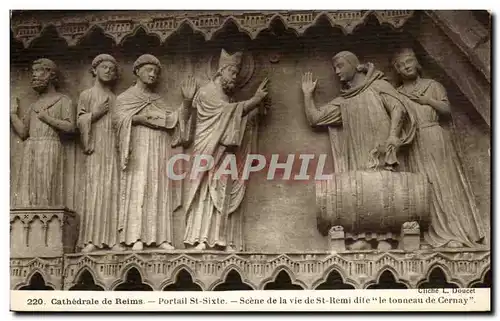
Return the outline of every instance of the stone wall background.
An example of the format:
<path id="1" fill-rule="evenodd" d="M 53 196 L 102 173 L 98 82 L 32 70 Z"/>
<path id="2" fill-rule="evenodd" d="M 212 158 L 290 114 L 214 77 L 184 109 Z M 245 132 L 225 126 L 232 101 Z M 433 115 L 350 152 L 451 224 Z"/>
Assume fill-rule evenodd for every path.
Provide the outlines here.
<path id="1" fill-rule="evenodd" d="M 310 70 L 320 81 L 315 95 L 318 106 L 337 96 L 340 87 L 332 69 L 331 58 L 337 51 L 350 50 L 357 54 L 361 61 L 371 61 L 394 82 L 394 77 L 390 62 L 395 47 L 402 45 L 412 46 L 419 57 L 426 76 L 440 81 L 446 87 L 453 110 L 453 130 L 466 172 L 471 181 L 479 208 L 489 229 L 490 215 L 490 128 L 461 93 L 453 82 L 412 39 L 406 29 L 399 33 L 372 20 L 348 36 L 321 21 L 299 38 L 278 21 L 252 41 L 246 34 L 240 33 L 235 25 L 230 25 L 208 42 L 187 27 L 161 45 L 158 39 L 141 31 L 128 38 L 118 47 L 112 45 L 112 41 L 96 31 L 75 47 L 68 48 L 64 41 L 50 30 L 26 50 L 13 40 L 11 54 L 11 97 L 19 97 L 21 101 L 20 115 L 23 115 L 35 96 L 30 87 L 30 65 L 33 60 L 43 56 L 54 60 L 62 72 L 63 80 L 61 91 L 73 99 L 76 108 L 79 93 L 93 84 L 89 69 L 92 59 L 99 53 L 111 53 L 118 61 L 121 68 L 121 78 L 116 87 L 117 95 L 133 84 L 132 64 L 139 55 L 149 53 L 157 55 L 164 67 L 159 91 L 174 109 L 181 102 L 180 83 L 188 74 L 195 74 L 200 81 L 206 81 L 207 64 L 211 56 L 218 56 L 222 47 L 231 52 L 244 49 L 252 52 L 256 66 L 252 79 L 237 96 L 242 99 L 250 98 L 262 79 L 267 76 L 270 80 L 271 111 L 259 130 L 259 152 L 270 158 L 270 154 L 277 153 L 281 155 L 280 160 L 284 161 L 288 154 L 328 154 L 326 172 L 332 172 L 332 163 L 330 145 L 326 131 L 311 130 L 306 120 L 300 86 L 302 73 Z M 283 181 L 278 178 L 268 182 L 265 171 L 252 176 L 243 205 L 245 251 L 281 252 L 327 250 L 327 239 L 316 230 L 314 181 Z M 80 171 L 82 155 L 76 137 L 66 137 L 66 198 L 68 207 L 75 208 L 78 193 L 78 175 Z M 11 183 L 15 180 L 22 155 L 23 142 L 11 131 Z M 184 213 L 182 208 L 174 214 L 174 246 L 181 249 L 184 226 Z M 279 57 L 279 62 L 272 63 L 269 57 Z"/>

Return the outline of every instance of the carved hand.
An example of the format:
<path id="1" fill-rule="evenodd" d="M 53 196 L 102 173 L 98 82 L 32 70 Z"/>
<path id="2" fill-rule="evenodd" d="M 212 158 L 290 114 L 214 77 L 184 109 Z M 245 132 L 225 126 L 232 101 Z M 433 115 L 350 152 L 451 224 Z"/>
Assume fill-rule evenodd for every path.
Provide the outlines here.
<path id="1" fill-rule="evenodd" d="M 429 105 L 429 98 L 425 96 L 409 95 L 408 97 L 413 101 L 414 101 L 422 105 Z"/>
<path id="2" fill-rule="evenodd" d="M 132 124 L 134 125 L 138 125 L 143 124 L 147 122 L 147 116 L 143 115 L 136 115 L 132 117 Z"/>
<path id="3" fill-rule="evenodd" d="M 183 97 L 186 100 L 192 100 L 196 92 L 197 88 L 197 83 L 195 78 L 191 76 L 189 76 L 187 80 L 182 83 L 181 89 Z"/>
<path id="4" fill-rule="evenodd" d="M 309 94 L 309 95 L 313 93 L 316 87 L 317 81 L 318 80 L 313 81 L 313 76 L 311 72 L 306 72 L 302 77 L 302 90 L 305 95 Z"/>
<path id="5" fill-rule="evenodd" d="M 17 115 L 19 107 L 19 99 L 20 98 L 16 97 L 12 100 L 11 106 L 10 113 L 13 114 Z"/>
<path id="6" fill-rule="evenodd" d="M 256 98 L 257 103 L 259 103 L 263 100 L 262 99 L 266 97 L 268 93 L 267 90 L 267 85 L 269 81 L 270 80 L 266 77 L 263 81 L 259 86 L 257 90 L 254 95 L 255 100 Z"/>
<path id="7" fill-rule="evenodd" d="M 389 136 L 386 141 L 386 150 L 390 148 L 391 147 L 397 148 L 400 144 L 400 139 L 398 137 L 394 136 Z"/>
<path id="8" fill-rule="evenodd" d="M 98 111 L 103 114 L 104 114 L 109 111 L 109 95 L 99 106 L 99 107 Z"/>
<path id="9" fill-rule="evenodd" d="M 48 113 L 46 112 L 48 111 L 42 110 L 40 111 L 39 111 L 37 115 L 40 120 L 45 121 L 50 117 Z"/>

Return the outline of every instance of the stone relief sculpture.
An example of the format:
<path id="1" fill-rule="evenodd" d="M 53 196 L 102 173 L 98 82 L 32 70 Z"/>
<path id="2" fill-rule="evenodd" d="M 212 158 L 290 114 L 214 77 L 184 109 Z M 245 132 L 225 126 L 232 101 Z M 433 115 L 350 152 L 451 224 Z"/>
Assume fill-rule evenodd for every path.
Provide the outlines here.
<path id="1" fill-rule="evenodd" d="M 111 112 L 116 101 L 116 97 L 113 91 L 113 86 L 117 79 L 117 63 L 114 57 L 107 54 L 100 54 L 93 59 L 91 73 L 95 79 L 94 86 L 82 92 L 79 97 L 78 106 L 77 125 L 80 133 L 81 143 L 85 154 L 84 169 L 81 175 L 82 188 L 79 194 L 80 200 L 79 213 L 82 219 L 79 231 L 79 246 L 84 253 L 100 248 L 117 246 L 117 237 L 118 189 L 119 188 L 117 154 L 115 147 L 115 137 L 112 126 Z"/>
<path id="2" fill-rule="evenodd" d="M 428 232 L 424 234 L 428 244 L 434 247 L 473 247 L 483 243 L 485 236 L 483 229 L 483 223 L 477 209 L 472 191 L 467 178 L 463 172 L 460 160 L 448 132 L 440 126 L 439 120 L 450 116 L 451 111 L 445 88 L 436 80 L 421 78 L 421 67 L 413 50 L 405 48 L 395 54 L 393 62 L 396 70 L 402 81 L 402 85 L 397 90 L 411 100 L 409 104 L 415 115 L 418 129 L 409 154 L 410 167 L 414 171 L 424 173 L 432 184 L 431 225 Z"/>
<path id="3" fill-rule="evenodd" d="M 328 126 L 333 152 L 335 174 L 330 182 L 319 182 L 317 193 L 319 197 L 318 204 L 323 210 L 318 222 L 320 229 L 339 225 L 348 231 L 346 238 L 354 239 L 351 249 L 370 249 L 368 242 L 373 239 L 378 241 L 378 249 L 391 249 L 390 240 L 398 238 L 394 231 L 407 221 L 421 220 L 425 218 L 426 185 L 423 178 L 409 173 L 393 173 L 405 169 L 406 165 L 403 161 L 403 157 L 398 158 L 398 151 L 412 142 L 416 129 L 414 119 L 406 104 L 392 85 L 384 79 L 383 73 L 377 70 L 372 63 L 361 64 L 353 52 L 343 51 L 333 56 L 333 67 L 343 87 L 341 95 L 318 109 L 312 96 L 317 84 L 311 73 L 304 74 L 302 81 L 306 116 L 312 126 Z M 417 205 L 409 210 L 405 203 L 407 198 L 418 195 L 413 203 Z"/>
<path id="4" fill-rule="evenodd" d="M 64 191 L 63 180 L 64 151 L 60 139 L 60 133 L 73 133 L 75 128 L 74 119 L 74 112 L 71 99 L 58 92 L 58 67 L 52 60 L 41 58 L 33 62 L 32 69 L 32 88 L 38 93 L 38 99 L 32 104 L 22 119 L 18 116 L 19 99 L 14 97 L 10 113 L 11 124 L 15 131 L 25 141 L 21 167 L 15 183 L 12 203 L 13 207 L 46 206 L 64 206 L 63 191 Z"/>
<path id="5" fill-rule="evenodd" d="M 245 194 L 246 182 L 240 178 L 213 175 L 220 166 L 228 166 L 228 156 L 233 156 L 236 163 L 242 164 L 252 148 L 255 128 L 252 123 L 258 114 L 258 107 L 267 94 L 267 78 L 263 81 L 251 99 L 245 101 L 235 102 L 232 98 L 241 67 L 243 53 L 239 52 L 230 55 L 223 49 L 220 56 L 217 72 L 212 80 L 207 84 L 199 89 L 194 98 L 193 105 L 197 110 L 193 152 L 195 157 L 203 155 L 213 157 L 214 161 L 213 170 L 203 172 L 198 175 L 192 176 L 185 205 L 186 215 L 186 228 L 184 236 L 184 243 L 198 250 L 203 250 L 209 248 L 224 249 L 228 251 L 236 250 L 234 246 L 235 229 L 242 222 L 237 222 L 233 214 L 240 205 Z"/>
<path id="6" fill-rule="evenodd" d="M 132 250 L 142 250 L 145 245 L 170 250 L 174 248 L 172 244 L 172 212 L 181 205 L 181 188 L 176 181 L 169 179 L 167 175 L 167 162 L 172 152 L 172 147 L 183 143 L 189 136 L 191 102 L 196 90 L 196 82 L 191 77 L 182 85 L 181 89 L 184 100 L 181 107 L 172 111 L 154 89 L 158 82 L 162 68 L 160 61 L 152 55 L 144 54 L 136 60 L 133 67 L 137 80 L 135 84 L 118 96 L 113 118 L 119 155 L 120 179 L 118 222 L 118 235 L 120 243 L 127 246 L 132 245 Z"/>

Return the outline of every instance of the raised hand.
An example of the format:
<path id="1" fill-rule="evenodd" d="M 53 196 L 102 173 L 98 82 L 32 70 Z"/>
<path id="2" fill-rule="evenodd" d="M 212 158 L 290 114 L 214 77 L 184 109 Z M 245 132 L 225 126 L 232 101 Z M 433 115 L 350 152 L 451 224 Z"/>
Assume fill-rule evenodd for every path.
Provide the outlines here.
<path id="1" fill-rule="evenodd" d="M 12 99 L 10 112 L 11 114 L 15 114 L 17 115 L 19 107 L 20 102 L 18 97 L 16 97 Z"/>
<path id="2" fill-rule="evenodd" d="M 186 100 L 192 100 L 196 92 L 197 88 L 197 83 L 195 78 L 191 76 L 189 76 L 187 80 L 182 83 L 181 89 L 183 97 Z"/>
<path id="3" fill-rule="evenodd" d="M 268 93 L 267 90 L 267 85 L 269 81 L 270 80 L 266 77 L 263 81 L 259 86 L 254 95 L 254 97 L 258 102 L 262 101 L 262 99 L 266 97 Z"/>
<path id="4" fill-rule="evenodd" d="M 99 106 L 98 111 L 103 114 L 104 114 L 109 111 L 109 95 Z"/>
<path id="5" fill-rule="evenodd" d="M 312 94 L 316 88 L 317 80 L 313 81 L 313 76 L 311 72 L 306 72 L 302 77 L 302 90 L 304 94 Z"/>

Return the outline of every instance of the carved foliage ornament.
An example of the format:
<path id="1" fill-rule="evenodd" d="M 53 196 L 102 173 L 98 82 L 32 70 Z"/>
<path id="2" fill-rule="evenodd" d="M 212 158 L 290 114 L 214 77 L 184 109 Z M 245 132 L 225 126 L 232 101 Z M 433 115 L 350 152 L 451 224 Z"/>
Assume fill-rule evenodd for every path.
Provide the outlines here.
<path id="1" fill-rule="evenodd" d="M 395 28 L 400 28 L 415 13 L 410 10 L 389 10 L 381 11 L 360 10 L 356 11 L 267 11 L 253 12 L 219 11 L 208 12 L 194 11 L 153 11 L 121 12 L 117 11 L 109 12 L 79 13 L 74 17 L 72 13 L 68 13 L 62 18 L 47 18 L 43 16 L 26 18 L 14 14 L 11 23 L 11 27 L 15 39 L 23 43 L 24 47 L 29 47 L 34 40 L 40 37 L 47 28 L 54 27 L 60 37 L 66 40 L 68 46 L 75 46 L 96 28 L 101 30 L 103 34 L 113 39 L 116 45 L 121 44 L 126 37 L 134 35 L 142 27 L 148 34 L 157 35 L 162 43 L 185 24 L 191 27 L 191 29 L 202 34 L 207 41 L 212 39 L 215 34 L 222 29 L 231 21 L 236 24 L 239 30 L 249 35 L 251 39 L 255 39 L 260 32 L 270 27 L 272 21 L 279 18 L 286 27 L 292 30 L 299 36 L 316 23 L 320 17 L 325 16 L 332 26 L 340 28 L 346 34 L 352 33 L 356 27 L 365 23 L 370 15 L 374 15 L 378 20 L 380 24 L 388 24 Z"/>

